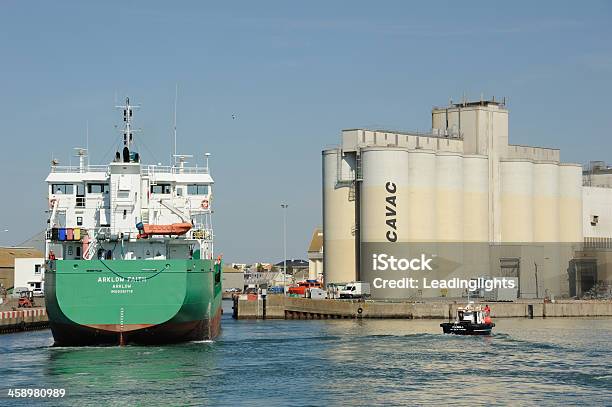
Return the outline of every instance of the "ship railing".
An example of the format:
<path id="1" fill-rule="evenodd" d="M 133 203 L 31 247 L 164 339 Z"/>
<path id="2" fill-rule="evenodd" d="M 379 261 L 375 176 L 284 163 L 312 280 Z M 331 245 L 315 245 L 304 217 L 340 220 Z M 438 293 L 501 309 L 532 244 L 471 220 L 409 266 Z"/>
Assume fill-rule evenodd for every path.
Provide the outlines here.
<path id="1" fill-rule="evenodd" d="M 173 173 L 178 174 L 206 174 L 210 173 L 208 167 L 199 167 L 195 166 L 197 167 L 184 167 L 182 168 L 178 167 L 173 167 Z"/>
<path id="2" fill-rule="evenodd" d="M 149 165 L 147 166 L 143 166 L 141 170 L 142 175 L 167 174 L 209 174 L 209 167 L 182 167 L 154 165 Z M 51 165 L 51 173 L 72 173 L 95 172 L 101 172 L 103 173 L 108 171 L 108 165 L 92 165 L 81 167 L 77 165 L 71 166 L 65 166 Z"/>
<path id="3" fill-rule="evenodd" d="M 145 176 L 151 176 L 157 174 L 209 174 L 209 167 L 181 167 L 172 166 L 150 165 L 147 166 L 143 166 L 141 170 L 141 174 Z"/>
<path id="4" fill-rule="evenodd" d="M 71 173 L 94 172 L 108 172 L 108 166 L 104 165 L 91 165 L 83 167 L 78 166 L 57 166 L 55 165 L 51 167 L 51 172 L 56 173 Z"/>

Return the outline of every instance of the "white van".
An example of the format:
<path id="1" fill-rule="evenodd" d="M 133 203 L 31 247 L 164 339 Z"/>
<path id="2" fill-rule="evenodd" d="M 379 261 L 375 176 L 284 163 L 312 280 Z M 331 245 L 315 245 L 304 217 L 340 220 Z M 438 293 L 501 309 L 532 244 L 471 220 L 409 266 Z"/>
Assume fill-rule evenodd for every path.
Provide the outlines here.
<path id="1" fill-rule="evenodd" d="M 352 282 L 348 283 L 344 289 L 339 291 L 340 298 L 366 298 L 370 296 L 370 284 L 366 282 Z"/>
<path id="2" fill-rule="evenodd" d="M 30 285 L 30 290 L 33 291 L 33 295 L 36 297 L 43 297 L 44 295 L 44 290 L 43 283 L 41 282 L 28 282 L 29 287 Z"/>

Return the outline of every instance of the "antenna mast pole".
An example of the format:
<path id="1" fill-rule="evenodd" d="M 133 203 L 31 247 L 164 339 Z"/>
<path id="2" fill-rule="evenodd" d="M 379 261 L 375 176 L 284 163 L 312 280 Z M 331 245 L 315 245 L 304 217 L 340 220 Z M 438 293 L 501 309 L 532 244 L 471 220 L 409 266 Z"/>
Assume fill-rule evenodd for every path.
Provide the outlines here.
<path id="1" fill-rule="evenodd" d="M 87 165 L 89 168 L 90 163 L 89 150 L 89 123 L 87 119 L 86 124 L 86 142 L 87 160 Z"/>
<path id="2" fill-rule="evenodd" d="M 173 131 L 174 139 L 173 150 L 172 165 L 176 164 L 175 163 L 175 158 L 177 154 L 177 110 L 178 88 L 178 84 L 177 82 L 175 89 L 174 113 L 174 118 Z"/>
<path id="3" fill-rule="evenodd" d="M 129 97 L 126 97 L 125 101 L 125 105 L 121 106 L 115 106 L 115 107 L 123 110 L 123 119 L 124 123 L 123 136 L 123 143 L 124 147 L 130 148 L 133 143 L 133 133 L 138 130 L 132 130 L 131 125 L 131 119 L 133 112 L 135 108 L 141 107 L 137 105 L 130 105 Z"/>

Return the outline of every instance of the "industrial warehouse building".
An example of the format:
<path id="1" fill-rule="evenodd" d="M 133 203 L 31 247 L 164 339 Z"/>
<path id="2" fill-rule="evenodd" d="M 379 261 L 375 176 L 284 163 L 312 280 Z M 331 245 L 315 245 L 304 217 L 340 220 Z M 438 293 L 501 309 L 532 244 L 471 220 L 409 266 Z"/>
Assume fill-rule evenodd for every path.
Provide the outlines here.
<path id="1" fill-rule="evenodd" d="M 559 149 L 515 145 L 509 144 L 508 111 L 503 102 L 489 100 L 457 103 L 432 110 L 432 131 L 428 134 L 380 130 L 358 129 L 342 130 L 340 147 L 323 150 L 323 197 L 324 279 L 326 284 L 354 281 L 372 281 L 372 254 L 381 250 L 392 251 L 399 255 L 427 253 L 437 258 L 437 266 L 427 277 L 466 279 L 504 277 L 515 279 L 517 284 L 516 297 L 530 298 L 582 296 L 596 284 L 609 285 L 612 280 L 612 267 L 608 266 L 612 244 L 612 171 L 600 162 L 583 172 L 582 165 L 561 162 Z M 372 289 L 374 298 L 462 297 L 466 290 L 458 288 Z"/>
<path id="2" fill-rule="evenodd" d="M 0 247 L 0 287 L 7 289 L 11 289 L 15 286 L 28 286 L 24 280 L 30 277 L 34 280 L 39 281 L 43 281 L 39 273 L 40 268 L 35 268 L 35 264 L 41 264 L 44 253 L 32 247 Z M 16 261 L 19 259 L 32 259 L 30 264 L 26 261 L 19 264 L 27 266 L 25 267 L 16 267 Z M 19 271 L 19 275 L 15 276 L 17 271 Z M 15 285 L 16 282 L 22 285 Z M 32 267 L 26 267 L 29 265 Z"/>

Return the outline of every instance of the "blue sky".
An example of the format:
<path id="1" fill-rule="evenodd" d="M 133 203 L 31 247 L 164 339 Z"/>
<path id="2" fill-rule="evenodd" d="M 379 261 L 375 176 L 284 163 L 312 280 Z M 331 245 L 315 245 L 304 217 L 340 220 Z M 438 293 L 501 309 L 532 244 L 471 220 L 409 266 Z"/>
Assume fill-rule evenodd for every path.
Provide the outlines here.
<path id="1" fill-rule="evenodd" d="M 596 159 L 612 162 L 612 2 L 433 2 L 411 3 L 402 1 L 216 2 L 30 2 L 3 0 L 0 4 L 0 134 L 4 143 L 0 158 L 3 198 L 0 202 L 0 244 L 18 244 L 45 227 L 46 190 L 44 182 L 52 152 L 63 163 L 69 163 L 72 147 L 85 145 L 85 125 L 89 122 L 91 163 L 107 163 L 118 135 L 114 127 L 121 120 L 114 108 L 115 97 L 129 97 L 142 106 L 136 117 L 144 162 L 170 161 L 175 84 L 179 86 L 178 115 L 178 152 L 196 154 L 201 164 L 204 151 L 212 152 L 211 164 L 217 185 L 215 192 L 217 249 L 230 261 L 278 260 L 282 259 L 282 201 L 288 202 L 288 257 L 303 258 L 313 228 L 321 223 L 321 148 L 338 143 L 340 129 L 367 126 L 412 130 L 430 128 L 430 108 L 461 97 L 504 96 L 509 98 L 511 143 L 560 147 L 562 160 L 583 163 Z"/>

